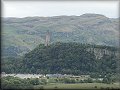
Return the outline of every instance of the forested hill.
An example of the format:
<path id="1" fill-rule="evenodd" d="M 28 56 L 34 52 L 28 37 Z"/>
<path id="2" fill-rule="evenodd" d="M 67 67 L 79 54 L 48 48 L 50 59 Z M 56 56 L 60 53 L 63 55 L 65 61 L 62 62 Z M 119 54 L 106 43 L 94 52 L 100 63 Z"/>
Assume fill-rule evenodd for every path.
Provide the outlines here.
<path id="1" fill-rule="evenodd" d="M 76 16 L 62 16 L 44 17 L 34 17 L 16 18 L 3 18 L 2 32 L 2 47 L 3 55 L 6 56 L 21 56 L 28 52 L 32 50 L 38 45 L 41 43 L 42 45 L 45 41 L 45 36 L 47 31 L 49 30 L 51 34 L 51 43 L 60 42 L 72 42 L 87 43 L 91 44 L 115 46 L 119 46 L 119 19 L 117 18 L 109 18 L 103 15 L 97 14 L 82 14 L 84 15 Z"/>
<path id="2" fill-rule="evenodd" d="M 118 56 L 118 49 L 114 47 L 105 46 L 95 45 L 84 44 L 76 43 L 63 43 L 57 42 L 59 43 L 50 44 L 52 45 L 48 46 L 47 47 L 42 44 L 41 44 L 38 46 L 33 50 L 25 55 L 22 60 L 16 60 L 15 67 L 14 65 L 10 70 L 10 66 L 9 69 L 9 74 L 10 72 L 25 73 L 39 73 L 43 74 L 48 73 L 54 73 L 69 74 L 73 74 L 77 75 L 81 74 L 100 73 L 115 73 L 117 68 L 117 61 L 119 60 L 117 56 Z M 7 68 L 2 69 L 6 72 L 8 72 L 7 69 Z M 15 62 L 12 62 L 13 66 L 14 64 L 13 63 Z M 19 64 L 16 63 L 18 62 Z M 4 68 L 4 63 L 3 66 Z M 9 66 L 8 64 L 7 66 Z M 13 71 L 10 71 L 11 70 Z"/>

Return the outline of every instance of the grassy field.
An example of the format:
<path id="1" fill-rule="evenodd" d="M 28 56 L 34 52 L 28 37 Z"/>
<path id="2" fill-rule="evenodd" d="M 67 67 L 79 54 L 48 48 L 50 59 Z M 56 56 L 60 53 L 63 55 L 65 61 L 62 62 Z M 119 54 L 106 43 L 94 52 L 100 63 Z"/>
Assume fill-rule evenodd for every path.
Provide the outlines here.
<path id="1" fill-rule="evenodd" d="M 35 86 L 35 88 L 39 88 L 48 89 L 118 89 L 119 88 L 120 89 L 119 83 L 114 84 L 110 84 L 98 83 L 86 83 L 72 84 L 62 84 L 58 83 L 60 84 L 56 83 L 58 84 L 49 84 L 42 86 Z"/>

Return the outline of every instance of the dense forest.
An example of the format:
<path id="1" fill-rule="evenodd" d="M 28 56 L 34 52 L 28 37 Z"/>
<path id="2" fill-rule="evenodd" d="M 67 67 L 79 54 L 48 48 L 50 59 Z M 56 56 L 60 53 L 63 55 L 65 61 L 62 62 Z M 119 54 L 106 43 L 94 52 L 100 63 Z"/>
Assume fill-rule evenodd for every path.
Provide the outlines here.
<path id="1" fill-rule="evenodd" d="M 111 73 L 113 74 L 116 73 L 117 69 L 117 63 L 119 59 L 118 56 L 118 51 L 119 49 L 114 47 L 97 45 L 84 44 L 76 43 L 70 42 L 72 43 L 66 43 L 56 42 L 58 43 L 54 43 L 48 46 L 44 46 L 44 44 L 41 44 L 35 48 L 35 49 L 30 52 L 26 54 L 22 57 L 17 58 L 11 57 L 3 58 L 2 65 L 2 71 L 8 73 L 34 73 L 47 74 L 52 73 L 71 74 L 75 75 L 86 74 L 98 73 L 102 74 Z"/>

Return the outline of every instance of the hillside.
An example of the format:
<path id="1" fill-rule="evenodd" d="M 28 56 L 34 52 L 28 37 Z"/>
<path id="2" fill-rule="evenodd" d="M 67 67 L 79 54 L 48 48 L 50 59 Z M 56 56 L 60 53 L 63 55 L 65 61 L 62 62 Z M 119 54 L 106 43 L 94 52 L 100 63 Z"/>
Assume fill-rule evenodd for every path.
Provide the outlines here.
<path id="1" fill-rule="evenodd" d="M 3 69 L 2 70 L 7 73 L 37 73 L 44 74 L 49 73 L 47 74 L 53 73 L 68 74 L 72 74 L 76 75 L 83 74 L 98 73 L 102 74 L 109 73 L 116 73 L 117 65 L 118 59 L 119 61 L 118 54 L 118 48 L 106 46 L 94 45 L 85 44 L 73 43 L 62 43 L 58 42 L 58 43 L 51 44 L 51 45 L 47 47 L 42 44 L 41 44 L 33 50 L 25 55 L 22 59 L 17 59 L 9 58 L 8 61 L 2 63 L 3 67 Z M 97 50 L 97 54 L 96 52 Z M 6 58 L 5 60 L 7 60 Z M 98 57 L 99 56 L 101 57 Z"/>
<path id="2" fill-rule="evenodd" d="M 119 22 L 118 24 L 118 19 L 112 19 L 107 17 L 103 15 L 95 14 L 84 14 L 80 16 L 63 16 L 45 17 L 34 17 L 16 18 L 3 18 L 2 39 L 3 42 L 2 43 L 3 56 L 21 56 L 33 49 L 40 43 L 43 44 L 45 41 L 45 36 L 47 31 L 49 30 L 51 34 L 51 43 L 58 42 L 58 41 L 63 42 L 74 42 L 85 43 L 102 45 L 113 46 L 118 46 L 119 28 L 118 29 Z"/>

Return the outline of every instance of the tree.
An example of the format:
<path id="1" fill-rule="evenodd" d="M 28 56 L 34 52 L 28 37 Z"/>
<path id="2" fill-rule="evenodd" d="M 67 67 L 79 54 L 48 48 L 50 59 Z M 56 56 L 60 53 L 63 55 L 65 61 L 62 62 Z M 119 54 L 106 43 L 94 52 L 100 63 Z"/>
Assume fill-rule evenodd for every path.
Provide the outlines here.
<path id="1" fill-rule="evenodd" d="M 38 78 L 31 78 L 30 80 L 30 84 L 35 85 L 39 85 L 40 83 Z"/>

